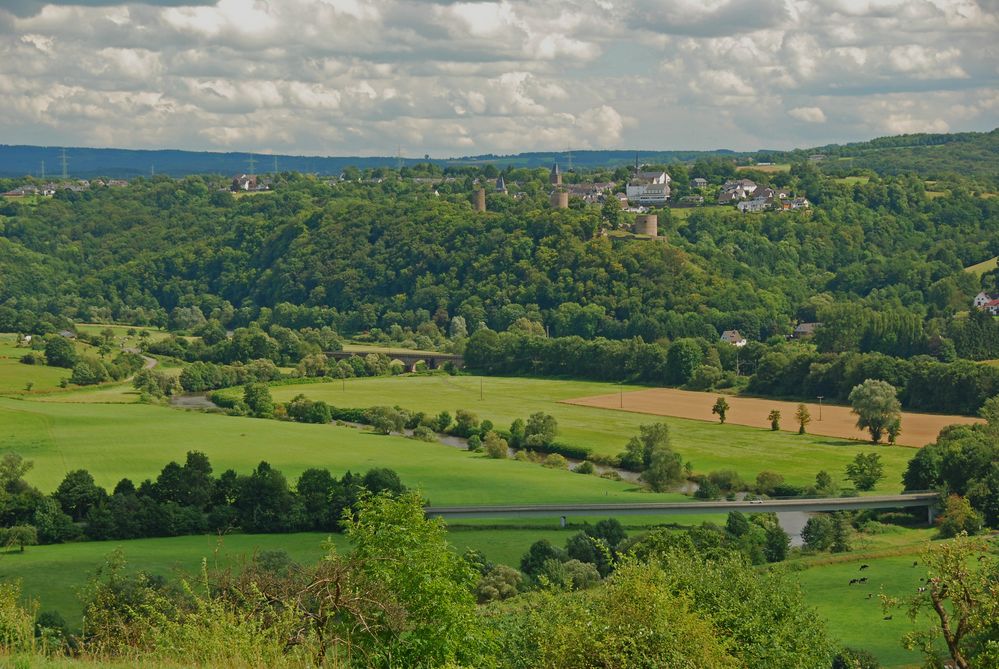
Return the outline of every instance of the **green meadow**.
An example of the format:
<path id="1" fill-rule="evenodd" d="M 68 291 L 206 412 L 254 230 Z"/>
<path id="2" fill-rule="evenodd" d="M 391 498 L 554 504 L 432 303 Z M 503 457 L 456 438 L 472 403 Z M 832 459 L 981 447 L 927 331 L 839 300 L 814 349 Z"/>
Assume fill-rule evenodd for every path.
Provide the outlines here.
<path id="1" fill-rule="evenodd" d="M 286 401 L 301 393 L 314 400 L 323 400 L 335 406 L 362 408 L 379 405 L 397 405 L 407 409 L 435 414 L 441 411 L 469 410 L 505 429 L 516 418 L 525 418 L 540 410 L 558 418 L 560 441 L 590 448 L 595 453 L 605 455 L 619 454 L 642 424 L 661 421 L 671 426 L 674 448 L 692 462 L 697 473 L 732 468 L 750 483 L 760 471 L 769 470 L 782 474 L 788 482 L 799 485 L 811 484 L 817 472 L 824 469 L 846 486 L 844 468 L 858 452 L 867 452 L 872 447 L 855 441 L 730 425 L 563 404 L 560 400 L 634 390 L 638 387 L 604 383 L 518 378 L 462 376 L 401 376 L 349 379 L 345 382 L 276 386 L 270 390 L 276 401 Z M 902 473 L 914 450 L 906 447 L 878 447 L 887 475 L 875 492 L 884 493 L 900 491 Z M 713 396 L 705 394 L 705 401 L 712 402 Z"/>
<path id="2" fill-rule="evenodd" d="M 46 403 L 0 398 L 0 452 L 15 451 L 36 464 L 26 478 L 46 492 L 54 489 L 70 469 L 89 469 L 99 484 L 111 488 L 124 476 L 137 482 L 156 475 L 169 460 L 182 461 L 188 450 L 200 450 L 208 455 L 217 473 L 230 468 L 246 473 L 264 459 L 294 480 L 307 467 L 325 467 L 336 473 L 382 467 L 394 468 L 407 486 L 421 490 L 435 505 L 617 501 L 683 500 L 680 495 L 646 493 L 629 484 L 513 460 L 495 460 L 447 446 L 397 437 L 382 436 L 353 428 L 234 417 L 144 405 Z"/>
<path id="3" fill-rule="evenodd" d="M 808 601 L 826 623 L 831 637 L 844 645 L 867 650 L 875 654 L 884 667 L 920 667 L 920 653 L 902 648 L 901 638 L 906 632 L 924 628 L 933 622 L 928 615 L 915 624 L 908 618 L 903 608 L 889 612 L 890 619 L 886 620 L 879 599 L 880 594 L 904 598 L 915 594 L 921 579 L 927 576 L 925 569 L 919 566 L 919 550 L 929 538 L 923 533 L 918 533 L 922 540 L 921 545 L 898 550 L 898 555 L 873 556 L 862 552 L 844 554 L 841 560 L 818 563 L 795 574 Z M 851 579 L 865 576 L 869 579 L 867 583 L 848 585 Z M 865 563 L 870 567 L 861 572 L 859 567 Z"/>

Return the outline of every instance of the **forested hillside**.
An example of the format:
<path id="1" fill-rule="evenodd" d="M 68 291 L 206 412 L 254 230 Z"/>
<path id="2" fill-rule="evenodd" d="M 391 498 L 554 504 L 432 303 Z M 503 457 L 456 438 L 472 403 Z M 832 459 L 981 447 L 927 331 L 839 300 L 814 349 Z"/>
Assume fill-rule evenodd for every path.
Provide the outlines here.
<path id="1" fill-rule="evenodd" d="M 980 288 L 979 280 L 961 268 L 999 253 L 999 200 L 975 196 L 958 181 L 946 184 L 944 196 L 928 198 L 923 182 L 913 177 L 892 177 L 854 184 L 824 177 L 805 163 L 787 174 L 743 173 L 806 193 L 815 205 L 811 211 L 742 215 L 729 208 L 705 207 L 681 219 L 661 211 L 668 244 L 604 236 L 600 230 L 620 226 L 627 213 L 578 203 L 566 211 L 550 209 L 540 171 L 517 170 L 526 197 L 490 196 L 489 214 L 474 214 L 468 202 L 473 177 L 466 175 L 438 187 L 439 197 L 423 184 L 389 178 L 378 183 L 324 182 L 294 173 L 278 177 L 274 192 L 238 199 L 203 177 L 138 179 L 127 188 L 64 192 L 38 202 L 9 200 L 0 205 L 0 279 L 1 329 L 35 330 L 30 318 L 47 312 L 77 319 L 164 323 L 177 307 L 195 307 L 229 325 L 255 319 L 260 309 L 288 303 L 309 308 L 307 319 L 350 332 L 397 324 L 413 327 L 432 319 L 439 325 L 460 314 L 473 330 L 480 322 L 501 331 L 522 316 L 545 325 L 553 335 L 661 338 L 716 336 L 724 329 L 738 329 L 752 340 L 789 333 L 797 320 L 818 320 L 818 312 L 840 302 L 917 321 L 914 327 L 941 334 Z M 983 283 L 993 287 L 996 277 L 986 273 Z"/>

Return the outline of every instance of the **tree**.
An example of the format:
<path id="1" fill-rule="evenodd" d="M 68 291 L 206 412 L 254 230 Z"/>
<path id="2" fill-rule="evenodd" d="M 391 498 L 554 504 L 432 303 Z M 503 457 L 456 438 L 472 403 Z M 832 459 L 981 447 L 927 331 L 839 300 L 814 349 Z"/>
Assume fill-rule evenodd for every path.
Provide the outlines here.
<path id="1" fill-rule="evenodd" d="M 683 479 L 683 470 L 681 456 L 668 448 L 661 447 L 653 450 L 650 463 L 642 473 L 641 477 L 650 487 L 654 492 L 664 492 L 674 483 Z"/>
<path id="2" fill-rule="evenodd" d="M 953 541 L 936 542 L 924 550 L 920 562 L 926 566 L 929 577 L 923 590 L 907 600 L 881 595 L 881 601 L 886 612 L 896 608 L 904 608 L 913 623 L 923 622 L 926 610 L 936 615 L 937 623 L 931 628 L 908 633 L 902 639 L 907 649 L 921 651 L 927 659 L 927 666 L 943 666 L 938 650 L 941 637 L 945 643 L 951 664 L 958 669 L 999 666 L 999 598 L 999 566 L 989 552 L 989 544 L 982 539 L 960 536 Z"/>
<path id="3" fill-rule="evenodd" d="M 35 527 L 28 525 L 16 525 L 1 531 L 3 532 L 3 543 L 8 547 L 19 546 L 19 552 L 23 553 L 26 545 L 37 545 L 38 541 L 38 533 Z"/>
<path id="4" fill-rule="evenodd" d="M 807 425 L 811 422 L 810 412 L 805 404 L 799 404 L 795 413 L 795 418 L 799 427 L 798 434 L 805 434 Z"/>
<path id="5" fill-rule="evenodd" d="M 781 413 L 778 409 L 774 409 L 769 412 L 767 419 L 770 421 L 772 431 L 778 431 L 780 428 L 780 423 Z"/>
<path id="6" fill-rule="evenodd" d="M 963 532 L 968 535 L 974 535 L 980 532 L 983 524 L 981 515 L 974 510 L 967 498 L 951 493 L 946 499 L 943 512 L 937 520 L 940 536 L 944 538 L 952 538 Z"/>
<path id="7" fill-rule="evenodd" d="M 885 430 L 895 421 L 900 421 L 896 434 L 900 431 L 901 407 L 895 387 L 885 381 L 873 379 L 868 379 L 852 389 L 848 397 L 852 407 L 852 412 L 857 415 L 857 428 L 869 431 L 873 444 L 878 444 Z"/>
<path id="8" fill-rule="evenodd" d="M 371 425 L 378 433 L 386 435 L 396 432 L 402 432 L 405 427 L 406 419 L 405 415 L 396 408 L 387 406 L 375 406 L 364 411 L 364 417 L 367 423 Z"/>
<path id="9" fill-rule="evenodd" d="M 447 542 L 447 531 L 442 519 L 426 519 L 423 500 L 417 493 L 407 493 L 400 496 L 374 495 L 359 500 L 357 514 L 347 522 L 346 535 L 354 546 L 352 557 L 365 581 L 376 584 L 390 595 L 404 625 L 381 625 L 365 662 L 377 666 L 473 666 L 481 650 L 479 624 L 473 593 L 478 574 Z"/>
<path id="10" fill-rule="evenodd" d="M 482 443 L 483 448 L 488 457 L 496 459 L 503 459 L 507 457 L 508 451 L 508 445 L 507 441 L 494 431 L 490 431 L 486 435 Z"/>
<path id="11" fill-rule="evenodd" d="M 524 430 L 524 443 L 528 446 L 547 446 L 553 443 L 558 430 L 557 421 L 553 416 L 540 412 L 535 412 L 529 417 Z"/>
<path id="12" fill-rule="evenodd" d="M 786 532 L 778 525 L 770 525 L 765 530 L 766 536 L 763 551 L 768 562 L 779 562 L 785 560 L 790 548 L 790 539 Z"/>
<path id="13" fill-rule="evenodd" d="M 551 560 L 562 561 L 564 555 L 562 551 L 554 546 L 546 539 L 542 539 L 532 544 L 521 559 L 520 568 L 523 573 L 532 577 L 540 574 L 546 561 Z"/>
<path id="14" fill-rule="evenodd" d="M 894 418 L 887 424 L 886 431 L 889 445 L 895 445 L 898 437 L 901 433 L 901 422 L 900 418 Z"/>
<path id="15" fill-rule="evenodd" d="M 696 370 L 703 362 L 703 352 L 699 343 L 692 339 L 678 339 L 671 344 L 667 352 L 666 367 L 667 381 L 674 385 L 682 385 L 688 382 Z"/>
<path id="16" fill-rule="evenodd" d="M 820 495 L 830 496 L 836 493 L 836 489 L 834 483 L 830 474 L 824 470 L 822 470 L 816 474 L 815 483 L 816 493 Z"/>
<path id="17" fill-rule="evenodd" d="M 726 414 L 729 408 L 729 405 L 727 401 L 724 397 L 718 397 L 712 408 L 712 413 L 718 415 L 721 424 L 724 424 L 726 419 Z"/>
<path id="18" fill-rule="evenodd" d="M 96 485 L 92 476 L 87 470 L 73 470 L 67 474 L 52 495 L 59 503 L 63 511 L 75 521 L 81 521 L 92 508 L 102 503 L 107 496 L 105 490 Z"/>
<path id="19" fill-rule="evenodd" d="M 45 356 L 48 365 L 62 368 L 72 369 L 76 364 L 78 357 L 73 343 L 67 338 L 57 335 L 48 339 L 45 348 Z"/>
<path id="20" fill-rule="evenodd" d="M 852 462 L 846 465 L 846 478 L 852 482 L 857 490 L 864 491 L 872 490 L 880 480 L 885 478 L 883 465 L 879 453 L 858 453 Z"/>
<path id="21" fill-rule="evenodd" d="M 833 543 L 834 525 L 833 519 L 827 514 L 814 515 L 810 517 L 802 530 L 801 536 L 805 547 L 814 551 L 824 551 L 829 549 Z"/>
<path id="22" fill-rule="evenodd" d="M 259 383 L 246 384 L 244 388 L 243 400 L 254 416 L 264 418 L 272 416 L 274 411 L 274 403 L 267 384 Z"/>

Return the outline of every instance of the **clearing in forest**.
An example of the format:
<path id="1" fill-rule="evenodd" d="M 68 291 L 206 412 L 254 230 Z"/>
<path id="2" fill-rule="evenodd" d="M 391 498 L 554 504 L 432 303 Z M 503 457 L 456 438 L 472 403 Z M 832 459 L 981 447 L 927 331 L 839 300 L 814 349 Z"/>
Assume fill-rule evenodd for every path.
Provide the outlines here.
<path id="1" fill-rule="evenodd" d="M 716 422 L 719 418 L 711 412 L 718 394 L 663 388 L 576 398 L 562 401 L 575 405 Z M 781 428 L 795 432 L 798 427 L 794 415 L 800 403 L 757 398 L 726 396 L 729 406 L 725 422 L 744 426 L 769 428 L 768 413 L 775 408 L 781 412 Z M 813 420 L 805 429 L 812 434 L 868 441 L 868 434 L 856 428 L 856 416 L 845 406 L 827 404 L 805 403 Z M 900 445 L 920 447 L 935 441 L 941 428 L 955 423 L 968 424 L 983 422 L 979 419 L 961 416 L 902 412 L 902 432 L 898 439 Z"/>

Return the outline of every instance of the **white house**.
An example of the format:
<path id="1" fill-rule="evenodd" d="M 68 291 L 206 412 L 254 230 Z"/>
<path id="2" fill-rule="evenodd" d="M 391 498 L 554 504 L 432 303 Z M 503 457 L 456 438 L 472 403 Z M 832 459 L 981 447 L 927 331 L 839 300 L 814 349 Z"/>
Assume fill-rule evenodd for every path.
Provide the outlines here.
<path id="1" fill-rule="evenodd" d="M 629 195 L 629 199 L 634 199 L 640 206 L 665 206 L 669 199 L 671 191 L 669 184 L 650 184 L 644 188 L 640 194 L 633 198 Z"/>
<path id="2" fill-rule="evenodd" d="M 747 344 L 747 340 L 742 336 L 738 330 L 727 330 L 722 333 L 720 340 L 741 348 Z"/>
<path id="3" fill-rule="evenodd" d="M 664 204 L 669 197 L 671 177 L 664 171 L 652 171 L 650 172 L 637 172 L 634 178 L 626 185 L 626 193 L 628 200 L 641 202 L 641 198 L 648 191 L 652 191 L 647 199 L 654 200 L 654 204 Z"/>
<path id="4" fill-rule="evenodd" d="M 772 200 L 764 197 L 759 197 L 751 200 L 738 202 L 737 207 L 741 213 L 752 213 L 766 211 L 772 204 Z"/>
<path id="5" fill-rule="evenodd" d="M 980 310 L 989 312 L 993 316 L 999 315 L 999 300 L 981 291 L 974 299 L 973 302 L 974 307 Z"/>

